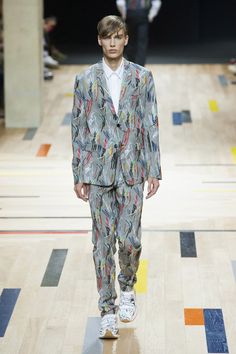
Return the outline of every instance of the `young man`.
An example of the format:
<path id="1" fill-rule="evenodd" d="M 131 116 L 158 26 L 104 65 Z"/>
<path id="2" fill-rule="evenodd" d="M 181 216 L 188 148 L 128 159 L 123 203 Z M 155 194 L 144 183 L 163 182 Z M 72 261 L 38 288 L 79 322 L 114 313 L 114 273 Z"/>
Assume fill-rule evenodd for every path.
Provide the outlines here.
<path id="1" fill-rule="evenodd" d="M 94 246 L 93 252 L 99 297 L 99 307 L 102 317 L 101 321 L 100 338 L 118 338 L 118 324 L 117 315 L 118 309 L 121 322 L 131 322 L 136 316 L 136 301 L 134 289 L 141 250 L 141 218 L 143 199 L 144 182 L 148 180 L 148 193 L 146 198 L 153 196 L 158 189 L 161 176 L 158 135 L 158 123 L 155 91 L 153 79 L 151 72 L 136 64 L 129 62 L 123 58 L 123 51 L 128 42 L 127 28 L 123 20 L 116 16 L 106 16 L 98 24 L 98 43 L 103 49 L 103 60 L 76 77 L 74 92 L 74 102 L 72 120 L 72 132 L 74 189 L 78 197 L 85 201 L 89 200 L 93 225 L 92 241 Z M 119 247 L 119 258 L 120 272 L 118 278 L 120 286 L 120 302 L 119 307 L 115 305 L 117 294 L 115 288 L 115 264 L 114 257 L 117 239 Z"/>
<path id="2" fill-rule="evenodd" d="M 118 9 L 121 14 L 122 18 L 126 21 L 129 31 L 130 39 L 129 44 L 127 50 L 128 59 L 143 66 L 145 65 L 149 38 L 149 25 L 154 19 L 157 15 L 159 11 L 162 4 L 161 0 L 116 0 L 116 4 Z"/>

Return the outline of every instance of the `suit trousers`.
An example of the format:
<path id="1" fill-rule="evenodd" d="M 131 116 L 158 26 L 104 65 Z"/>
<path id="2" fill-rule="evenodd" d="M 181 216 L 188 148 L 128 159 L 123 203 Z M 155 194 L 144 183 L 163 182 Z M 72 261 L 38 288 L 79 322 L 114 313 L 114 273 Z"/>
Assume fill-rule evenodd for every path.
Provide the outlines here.
<path id="1" fill-rule="evenodd" d="M 144 66 L 146 62 L 147 51 L 149 39 L 149 32 L 148 11 L 146 10 L 127 10 L 127 18 L 126 20 L 129 32 L 129 40 L 128 44 L 126 48 L 126 53 L 129 60 L 140 65 Z"/>
<path id="2" fill-rule="evenodd" d="M 117 152 L 116 161 L 116 173 L 114 183 L 110 186 L 106 186 L 90 185 L 89 200 L 93 225 L 92 237 L 93 245 L 93 256 L 95 267 L 99 297 L 98 305 L 102 315 L 109 313 L 117 313 L 117 307 L 115 303 L 117 296 L 115 288 L 116 272 L 116 266 L 114 256 L 116 252 L 116 244 L 118 240 L 119 249 L 118 254 L 120 270 L 118 277 L 119 284 L 122 291 L 131 291 L 137 280 L 136 273 L 138 269 L 141 250 L 141 218 L 143 202 L 143 195 L 144 183 L 133 185 L 129 185 L 124 181 L 119 155 Z"/>

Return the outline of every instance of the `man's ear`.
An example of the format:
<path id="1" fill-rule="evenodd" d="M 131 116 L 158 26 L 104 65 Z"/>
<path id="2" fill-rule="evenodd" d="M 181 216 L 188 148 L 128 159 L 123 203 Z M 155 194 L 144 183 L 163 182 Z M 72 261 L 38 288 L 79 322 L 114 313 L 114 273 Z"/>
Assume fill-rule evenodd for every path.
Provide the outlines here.
<path id="1" fill-rule="evenodd" d="M 127 35 L 125 39 L 125 46 L 128 44 L 129 36 Z"/>
<path id="2" fill-rule="evenodd" d="M 103 45 L 101 44 L 101 40 L 99 36 L 97 37 L 99 46 Z"/>

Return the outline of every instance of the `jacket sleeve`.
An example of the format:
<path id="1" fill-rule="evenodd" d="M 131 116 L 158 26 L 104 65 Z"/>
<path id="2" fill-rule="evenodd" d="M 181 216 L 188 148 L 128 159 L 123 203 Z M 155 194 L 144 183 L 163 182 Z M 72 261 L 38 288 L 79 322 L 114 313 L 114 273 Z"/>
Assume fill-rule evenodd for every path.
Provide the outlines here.
<path id="1" fill-rule="evenodd" d="M 85 105 L 85 98 L 84 98 L 82 86 L 78 77 L 76 76 L 74 88 L 74 97 L 71 121 L 72 148 L 73 154 L 72 163 L 72 167 L 74 180 L 74 184 L 78 183 L 83 182 L 83 171 L 82 164 L 84 156 L 83 157 L 84 151 L 83 153 L 84 138 L 86 134 L 86 117 L 84 105 Z"/>
<path id="2" fill-rule="evenodd" d="M 145 125 L 144 140 L 145 152 L 147 167 L 147 173 L 148 177 L 154 177 L 160 180 L 162 177 L 160 161 L 159 135 L 159 128 L 157 110 L 157 106 L 155 88 L 153 77 L 151 72 L 148 72 L 147 84 L 146 88 L 145 107 L 145 112 L 144 127 Z"/>

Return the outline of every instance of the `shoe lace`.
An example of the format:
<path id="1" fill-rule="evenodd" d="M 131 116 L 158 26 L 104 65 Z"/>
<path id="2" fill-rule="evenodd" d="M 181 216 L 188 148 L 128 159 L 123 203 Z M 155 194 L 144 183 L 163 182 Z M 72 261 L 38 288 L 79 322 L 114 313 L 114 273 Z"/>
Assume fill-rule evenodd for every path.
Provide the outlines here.
<path id="1" fill-rule="evenodd" d="M 121 306 L 125 306 L 127 308 L 133 308 L 135 305 L 134 295 L 132 294 L 127 294 L 123 293 L 121 296 L 120 304 Z"/>
<path id="2" fill-rule="evenodd" d="M 117 325 L 115 316 L 104 316 L 103 320 L 102 321 L 102 328 L 104 329 L 108 329 L 117 330 Z"/>

